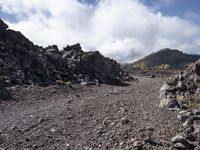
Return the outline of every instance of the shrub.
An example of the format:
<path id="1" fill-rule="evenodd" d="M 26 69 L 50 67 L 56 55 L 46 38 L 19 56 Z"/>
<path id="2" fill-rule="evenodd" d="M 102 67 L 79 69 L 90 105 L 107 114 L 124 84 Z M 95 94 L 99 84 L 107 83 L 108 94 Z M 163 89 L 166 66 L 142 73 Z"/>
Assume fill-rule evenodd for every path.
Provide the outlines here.
<path id="1" fill-rule="evenodd" d="M 155 66 L 155 68 L 162 69 L 163 70 L 171 68 L 170 67 L 170 65 L 168 64 L 162 64 L 158 66 Z"/>

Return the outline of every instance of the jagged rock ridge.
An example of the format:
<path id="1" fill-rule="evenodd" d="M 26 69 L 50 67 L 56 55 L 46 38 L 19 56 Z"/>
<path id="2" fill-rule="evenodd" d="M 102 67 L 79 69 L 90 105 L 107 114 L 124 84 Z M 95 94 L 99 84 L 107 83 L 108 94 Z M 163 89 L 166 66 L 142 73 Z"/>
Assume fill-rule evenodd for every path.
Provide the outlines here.
<path id="1" fill-rule="evenodd" d="M 34 45 L 33 43 L 19 32 L 14 31 L 8 28 L 8 26 L 0 19 L 0 81 L 2 87 L 7 86 L 18 84 L 31 84 L 48 85 L 54 83 L 58 80 L 80 82 L 85 81 L 92 82 L 97 80 L 102 83 L 118 83 L 125 79 L 129 79 L 129 76 L 125 72 L 120 69 L 120 65 L 115 61 L 111 59 L 105 57 L 98 52 L 84 52 L 79 44 L 74 45 L 65 47 L 63 50 L 59 51 L 56 45 L 50 46 L 46 48 L 39 46 Z"/>

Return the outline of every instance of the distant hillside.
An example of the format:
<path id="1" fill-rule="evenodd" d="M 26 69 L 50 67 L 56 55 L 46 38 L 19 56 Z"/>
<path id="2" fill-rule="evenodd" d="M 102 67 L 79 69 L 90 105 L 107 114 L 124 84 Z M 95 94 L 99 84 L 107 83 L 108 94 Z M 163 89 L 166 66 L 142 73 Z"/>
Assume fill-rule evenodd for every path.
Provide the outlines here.
<path id="1" fill-rule="evenodd" d="M 185 65 L 189 64 L 190 63 L 194 62 L 199 59 L 200 59 L 200 55 L 192 54 L 187 54 L 182 52 L 182 51 L 166 48 L 154 53 L 153 53 L 131 64 L 128 64 L 129 68 L 131 66 L 135 67 L 150 68 L 164 68 L 179 69 L 183 69 Z"/>

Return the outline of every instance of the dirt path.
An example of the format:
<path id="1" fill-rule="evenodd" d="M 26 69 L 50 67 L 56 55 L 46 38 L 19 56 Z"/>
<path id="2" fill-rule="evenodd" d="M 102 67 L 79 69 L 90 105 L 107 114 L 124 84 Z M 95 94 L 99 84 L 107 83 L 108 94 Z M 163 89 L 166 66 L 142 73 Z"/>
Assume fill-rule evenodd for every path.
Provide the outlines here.
<path id="1" fill-rule="evenodd" d="M 170 146 L 169 140 L 179 131 L 179 122 L 176 118 L 176 113 L 161 109 L 157 106 L 159 102 L 158 96 L 158 92 L 164 80 L 157 78 L 153 79 L 147 78 L 139 78 L 139 82 L 130 82 L 128 86 L 113 86 L 109 85 L 93 86 L 89 87 L 85 86 L 74 86 L 75 90 L 66 87 L 58 86 L 53 86 L 44 88 L 38 87 L 26 87 L 13 89 L 17 101 L 1 102 L 0 121 L 0 149 L 17 150 L 25 149 L 32 150 L 30 149 L 52 150 L 50 149 L 64 150 L 68 149 L 73 150 L 87 150 L 121 149 L 134 150 L 138 146 L 142 145 L 141 148 L 149 150 L 168 150 Z"/>

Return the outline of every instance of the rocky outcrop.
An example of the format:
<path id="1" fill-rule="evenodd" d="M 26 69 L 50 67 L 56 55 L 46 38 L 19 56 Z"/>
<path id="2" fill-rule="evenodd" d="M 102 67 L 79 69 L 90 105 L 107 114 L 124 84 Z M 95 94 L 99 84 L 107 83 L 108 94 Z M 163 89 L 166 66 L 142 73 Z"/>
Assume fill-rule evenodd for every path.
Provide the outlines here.
<path id="1" fill-rule="evenodd" d="M 2 33 L 6 31 L 8 27 L 7 23 L 6 25 L 0 18 L 0 33 Z"/>
<path id="2" fill-rule="evenodd" d="M 173 76 L 168 79 L 161 88 L 160 91 L 160 98 L 163 99 L 169 99 L 169 101 L 173 99 L 176 100 L 179 105 L 181 109 L 192 108 L 198 107 L 197 102 L 200 97 L 199 93 L 200 91 L 200 60 L 199 60 L 196 62 L 191 64 L 186 68 L 184 72 L 182 72 L 178 75 Z M 192 99 L 196 99 L 195 101 Z"/>
<path id="3" fill-rule="evenodd" d="M 68 67 L 74 72 L 79 74 L 76 74 L 77 78 L 78 81 L 82 81 L 84 79 L 85 81 L 98 80 L 102 83 L 110 83 L 110 84 L 114 83 L 118 83 L 122 80 L 120 79 L 127 80 L 131 79 L 125 72 L 121 70 L 120 66 L 115 60 L 107 58 L 102 55 L 97 51 L 89 52 L 83 52 L 79 44 L 75 44 L 77 45 L 69 46 L 65 47 L 63 51 L 62 52 L 62 57 L 66 60 Z"/>
<path id="4" fill-rule="evenodd" d="M 161 88 L 160 91 L 160 97 L 161 99 L 159 107 L 167 107 L 171 110 L 176 110 L 180 111 L 177 117 L 182 123 L 181 133 L 172 139 L 172 143 L 173 141 L 175 149 L 180 149 L 182 146 L 182 149 L 187 150 L 199 149 L 200 145 L 200 90 L 200 59 L 196 62 L 191 64 L 186 68 L 184 72 L 180 73 L 179 75 L 173 76 L 167 80 Z"/>
<path id="5" fill-rule="evenodd" d="M 111 59 L 105 57 L 98 52 L 84 52 L 79 44 L 74 45 L 65 47 L 61 52 L 56 45 L 53 45 L 45 48 L 35 45 L 19 32 L 14 31 L 8 28 L 8 26 L 0 19 L 0 78 L 2 83 L 4 87 L 12 85 L 30 84 L 47 85 L 56 83 L 56 81 L 61 80 L 65 82 L 69 81 L 78 82 L 94 82 L 107 83 L 111 84 L 118 83 L 126 79 L 131 79 L 125 72 L 121 70 L 119 64 L 115 61 Z"/>

